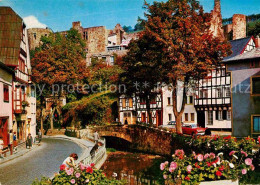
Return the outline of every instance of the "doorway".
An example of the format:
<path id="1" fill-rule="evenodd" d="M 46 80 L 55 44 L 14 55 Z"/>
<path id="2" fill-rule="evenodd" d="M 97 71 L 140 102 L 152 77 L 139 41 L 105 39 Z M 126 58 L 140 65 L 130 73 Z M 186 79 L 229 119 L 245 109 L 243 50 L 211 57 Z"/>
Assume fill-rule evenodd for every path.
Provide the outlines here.
<path id="1" fill-rule="evenodd" d="M 197 114 L 197 124 L 200 128 L 201 127 L 205 128 L 205 112 L 203 111 L 198 111 Z"/>

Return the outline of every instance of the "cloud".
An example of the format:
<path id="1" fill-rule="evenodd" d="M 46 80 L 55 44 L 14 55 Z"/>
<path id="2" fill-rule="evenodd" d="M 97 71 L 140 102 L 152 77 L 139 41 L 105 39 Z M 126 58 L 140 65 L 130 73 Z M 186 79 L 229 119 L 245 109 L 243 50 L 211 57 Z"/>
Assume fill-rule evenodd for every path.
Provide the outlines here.
<path id="1" fill-rule="evenodd" d="M 40 22 L 39 21 L 35 16 L 31 15 L 29 16 L 23 18 L 23 19 L 26 25 L 27 30 L 29 28 L 45 28 L 48 26 Z"/>

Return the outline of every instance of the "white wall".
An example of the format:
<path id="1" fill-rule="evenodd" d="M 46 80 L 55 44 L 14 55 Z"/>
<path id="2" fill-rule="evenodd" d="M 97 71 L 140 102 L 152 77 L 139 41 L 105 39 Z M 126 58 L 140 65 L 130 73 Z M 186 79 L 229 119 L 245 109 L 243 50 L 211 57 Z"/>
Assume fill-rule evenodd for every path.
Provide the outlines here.
<path id="1" fill-rule="evenodd" d="M 8 122 L 8 129 L 12 129 L 12 75 L 7 72 L 4 70 L 0 68 L 0 117 L 9 117 Z M 9 86 L 9 102 L 4 102 L 4 98 L 3 85 L 6 84 Z"/>

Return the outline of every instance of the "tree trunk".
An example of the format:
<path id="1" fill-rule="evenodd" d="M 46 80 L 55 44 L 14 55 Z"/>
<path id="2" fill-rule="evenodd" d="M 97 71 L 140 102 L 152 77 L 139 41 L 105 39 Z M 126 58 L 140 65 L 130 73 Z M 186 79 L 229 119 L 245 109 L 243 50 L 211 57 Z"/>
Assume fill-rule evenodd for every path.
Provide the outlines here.
<path id="1" fill-rule="evenodd" d="M 41 133 L 43 134 L 44 133 L 43 130 L 43 109 L 41 112 L 41 118 L 40 122 L 41 126 Z"/>
<path id="2" fill-rule="evenodd" d="M 182 119 L 182 114 L 177 114 L 179 115 L 175 116 L 176 122 L 176 133 L 181 134 L 182 134 L 182 124 L 181 117 Z"/>
<path id="3" fill-rule="evenodd" d="M 172 90 L 172 94 L 173 108 L 173 112 L 175 117 L 176 123 L 176 131 L 178 134 L 182 134 L 182 125 L 181 121 L 182 115 L 184 111 L 185 105 L 186 88 L 185 86 L 186 82 L 185 80 L 182 88 L 183 92 L 182 93 L 182 97 L 178 97 L 178 82 L 176 79 L 172 84 L 173 89 Z M 178 110 L 178 104 L 177 100 L 178 98 L 182 98 L 181 107 L 179 112 Z"/>
<path id="4" fill-rule="evenodd" d="M 55 111 L 56 107 L 55 107 L 51 110 L 50 117 L 51 115 L 50 120 L 51 124 L 50 122 L 51 126 L 51 130 L 55 129 L 54 128 L 53 121 L 53 114 Z"/>
<path id="5" fill-rule="evenodd" d="M 146 97 L 146 106 L 148 117 L 149 125 L 152 126 L 153 124 L 151 112 L 150 105 L 150 101 L 148 97 Z"/>

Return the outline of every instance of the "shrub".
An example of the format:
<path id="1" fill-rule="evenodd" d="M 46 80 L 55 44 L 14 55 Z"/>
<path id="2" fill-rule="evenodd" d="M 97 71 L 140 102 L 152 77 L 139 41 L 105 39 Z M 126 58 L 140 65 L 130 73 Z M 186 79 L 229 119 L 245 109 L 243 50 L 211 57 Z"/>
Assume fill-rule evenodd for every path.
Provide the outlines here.
<path id="1" fill-rule="evenodd" d="M 94 169 L 94 164 L 89 165 L 87 166 L 80 163 L 77 167 L 73 168 L 69 168 L 64 165 L 64 164 L 60 166 L 60 170 L 59 174 L 56 174 L 53 179 L 43 178 L 42 178 L 40 182 L 37 178 L 32 185 L 51 185 L 70 184 L 81 185 L 85 184 L 92 185 L 122 185 L 126 183 L 123 181 L 114 180 L 114 179 L 111 180 L 107 178 L 105 173 L 104 173 L 100 170 Z"/>
<path id="2" fill-rule="evenodd" d="M 163 177 L 168 183 L 179 182 L 179 180 L 181 184 L 198 184 L 202 181 L 227 180 L 233 180 L 240 179 L 244 175 L 246 175 L 249 171 L 253 171 L 255 167 L 252 163 L 252 159 L 248 157 L 246 152 L 238 152 L 232 151 L 229 155 L 228 159 L 223 156 L 223 153 L 215 154 L 216 153 L 196 154 L 194 151 L 190 156 L 186 156 L 184 150 L 176 150 L 173 156 L 173 161 L 170 163 L 166 161 L 160 165 L 160 169 L 164 172 Z"/>

